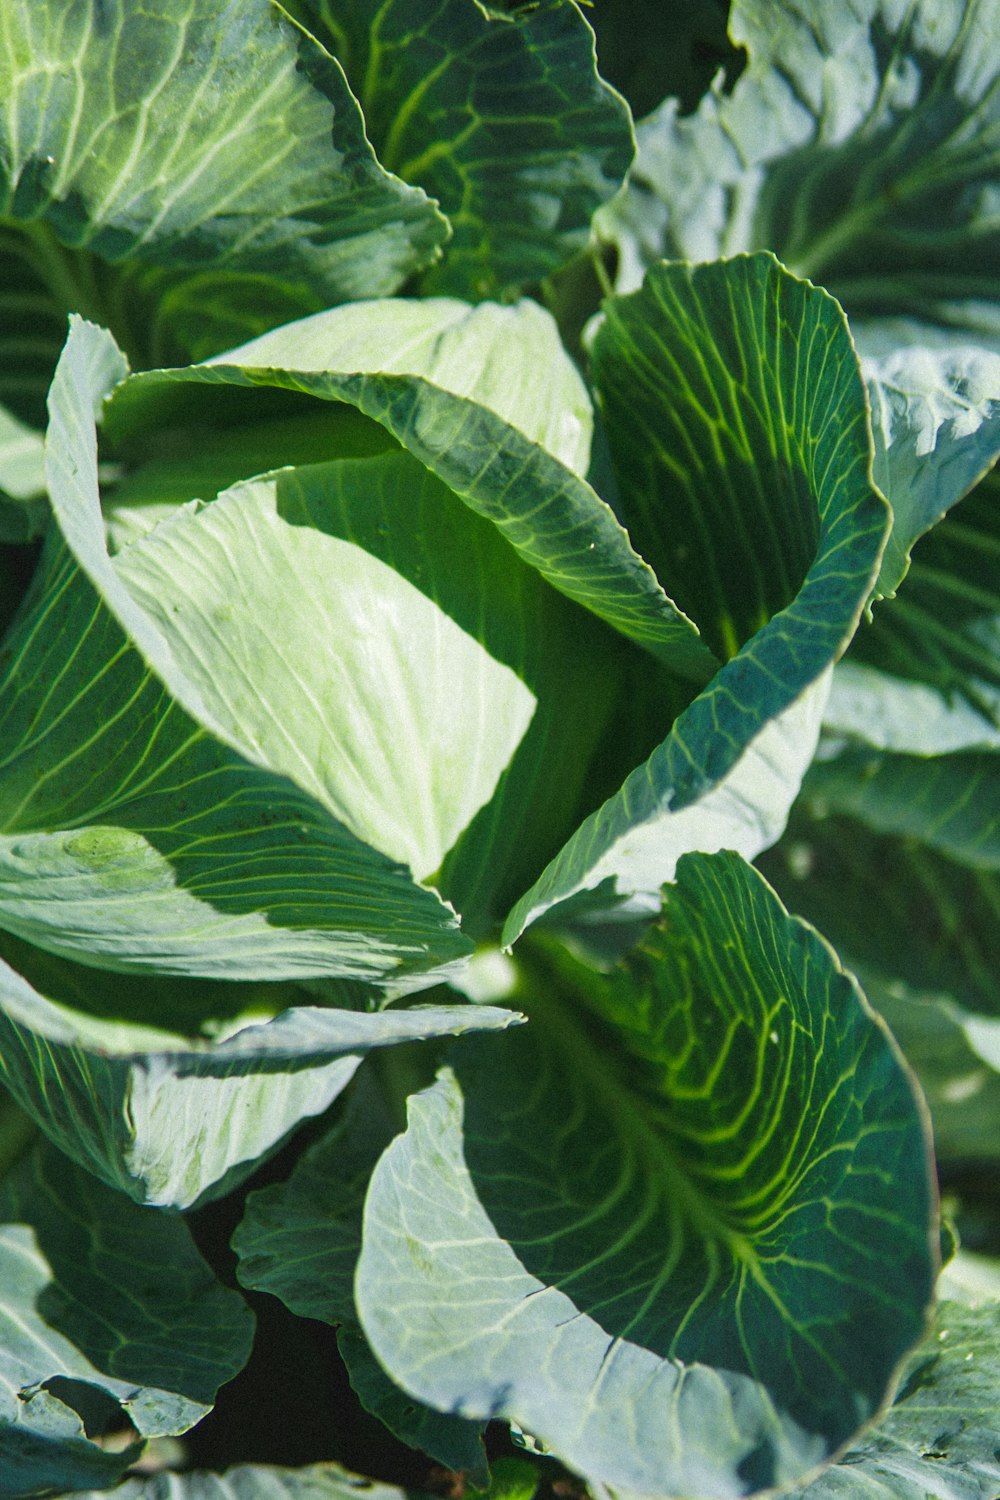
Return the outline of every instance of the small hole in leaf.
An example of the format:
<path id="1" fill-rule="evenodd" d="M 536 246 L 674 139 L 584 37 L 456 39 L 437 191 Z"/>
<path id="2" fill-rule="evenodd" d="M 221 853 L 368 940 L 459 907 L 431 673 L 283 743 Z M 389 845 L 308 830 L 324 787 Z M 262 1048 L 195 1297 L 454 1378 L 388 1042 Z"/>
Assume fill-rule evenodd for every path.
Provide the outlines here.
<path id="1" fill-rule="evenodd" d="M 105 1438 L 115 1434 L 123 1433 L 138 1440 L 139 1434 L 117 1400 L 100 1387 L 84 1381 L 62 1376 L 55 1376 L 42 1383 L 42 1388 L 77 1414 L 82 1422 L 86 1436 L 91 1439 Z"/>

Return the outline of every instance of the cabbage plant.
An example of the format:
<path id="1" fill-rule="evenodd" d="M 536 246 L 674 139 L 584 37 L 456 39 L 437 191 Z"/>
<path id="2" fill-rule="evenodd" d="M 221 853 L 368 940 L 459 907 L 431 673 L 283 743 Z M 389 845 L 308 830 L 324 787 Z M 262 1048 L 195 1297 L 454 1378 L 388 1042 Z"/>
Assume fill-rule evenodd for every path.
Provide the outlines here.
<path id="1" fill-rule="evenodd" d="M 123 1500 L 402 1500 L 404 1489 L 459 1496 L 719 1500 L 777 1488 L 816 1500 L 993 1500 L 1000 1489 L 997 1220 L 1000 655 L 1000 236 L 1000 0 L 738 0 L 649 16 L 611 0 L 482 0 L 6 0 L 0 43 L 0 1497 L 116 1493 Z M 337 1398 L 324 1381 L 325 1328 L 345 1375 Z"/>

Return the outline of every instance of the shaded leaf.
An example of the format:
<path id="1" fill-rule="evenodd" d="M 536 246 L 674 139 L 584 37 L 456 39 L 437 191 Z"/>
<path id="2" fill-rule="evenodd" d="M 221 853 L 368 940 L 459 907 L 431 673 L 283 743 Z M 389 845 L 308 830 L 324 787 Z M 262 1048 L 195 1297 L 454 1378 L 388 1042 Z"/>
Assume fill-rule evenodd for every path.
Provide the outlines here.
<path id="1" fill-rule="evenodd" d="M 634 113 L 642 117 L 667 95 L 678 96 L 685 111 L 695 108 L 720 67 L 732 74 L 738 71 L 738 56 L 726 35 L 726 0 L 696 0 L 682 8 L 664 7 L 655 0 L 604 0 L 590 11 L 588 17 L 595 30 L 602 74 L 626 96 Z"/>
<path id="2" fill-rule="evenodd" d="M 483 1424 L 429 1409 L 393 1385 L 373 1355 L 356 1319 L 353 1286 L 362 1233 L 362 1212 L 370 1175 L 382 1152 L 395 1134 L 376 1089 L 365 1074 L 358 1078 L 340 1121 L 305 1153 L 286 1182 L 253 1192 L 232 1243 L 239 1258 L 238 1273 L 241 1285 L 278 1296 L 293 1313 L 339 1326 L 338 1344 L 354 1389 L 366 1409 L 380 1418 L 399 1439 L 427 1453 L 450 1470 L 470 1471 L 474 1483 L 485 1487 L 489 1476 L 481 1439 Z"/>
<path id="3" fill-rule="evenodd" d="M 113 1482 L 138 1455 L 134 1446 L 116 1454 L 103 1452 L 92 1439 L 105 1430 L 131 1426 L 139 1437 L 184 1432 L 210 1409 L 218 1386 L 238 1373 L 249 1354 L 254 1319 L 240 1297 L 217 1282 L 179 1219 L 133 1206 L 48 1147 L 25 1156 L 0 1184 L 0 1319 L 5 1327 L 0 1388 L 0 1494 L 14 1497 L 62 1486 L 76 1488 Z"/>
<path id="4" fill-rule="evenodd" d="M 873 725 L 885 717 L 877 708 L 877 695 L 894 694 L 902 700 L 893 718 L 901 727 L 884 748 L 942 753 L 952 749 L 1000 744 L 1000 475 L 993 473 L 959 504 L 917 547 L 903 588 L 895 599 L 876 610 L 873 622 L 862 627 L 852 646 L 849 661 L 885 673 L 881 682 L 869 673 L 850 720 L 844 717 L 844 731 L 874 744 Z M 932 688 L 938 704 L 933 710 L 928 693 L 907 708 L 904 697 L 913 697 L 912 683 Z M 967 726 L 957 735 L 955 719 L 961 718 Z M 942 720 L 946 708 L 952 728 L 950 734 Z"/>
<path id="5" fill-rule="evenodd" d="M 835 672 L 820 757 L 809 774 L 785 844 L 762 862 L 793 908 L 817 923 L 864 980 L 880 1007 L 889 1001 L 894 1028 L 929 1080 L 931 1101 L 964 1140 L 994 1092 L 967 1044 L 990 1060 L 989 1034 L 997 1016 L 995 953 L 1000 936 L 1000 883 L 997 823 L 1000 729 L 996 645 L 1000 637 L 1000 603 L 995 566 L 998 548 L 995 480 L 989 480 L 960 504 L 916 549 L 911 570 L 899 595 L 878 609 Z M 925 1034 L 939 1037 L 943 1068 L 935 1070 Z M 931 1012 L 906 1014 L 922 999 L 945 1009 L 937 1022 Z M 971 1116 L 963 1129 L 958 1106 L 965 1078 Z"/>
<path id="6" fill-rule="evenodd" d="M 842 312 L 828 295 L 788 275 L 768 253 L 703 266 L 659 265 L 651 269 L 640 292 L 609 300 L 593 349 L 595 377 L 618 481 L 623 518 L 637 547 L 725 662 L 755 634 L 760 673 L 770 637 L 797 631 L 804 665 L 810 645 L 823 666 L 852 633 L 859 613 L 858 592 L 873 569 L 886 527 L 887 511 L 871 481 L 872 452 L 857 361 Z M 795 610 L 762 632 L 795 601 Z"/>
<path id="7" fill-rule="evenodd" d="M 787 841 L 761 864 L 773 875 L 790 907 L 818 925 L 850 966 L 880 975 L 883 983 L 894 977 L 918 993 L 948 997 L 963 1010 L 997 1014 L 994 958 L 1000 909 L 1000 879 L 994 870 L 973 868 L 935 851 L 919 836 L 905 839 L 874 831 L 843 813 L 810 818 L 807 805 L 793 821 Z"/>
<path id="8" fill-rule="evenodd" d="M 1000 756 L 994 751 L 971 751 L 935 756 L 885 754 L 866 748 L 848 748 L 833 759 L 820 762 L 810 775 L 806 796 L 820 814 L 834 810 L 858 820 L 876 833 L 891 834 L 947 856 L 972 870 L 1000 873 Z"/>
<path id="9" fill-rule="evenodd" d="M 551 273 L 587 242 L 593 212 L 619 189 L 634 152 L 630 114 L 623 100 L 598 77 L 593 35 L 575 4 L 552 0 L 514 11 L 472 0 L 447 0 L 430 8 L 419 0 L 300 0 L 302 17 L 340 61 L 363 108 L 367 131 L 382 164 L 407 182 L 418 184 L 442 205 L 454 232 L 442 262 L 425 275 L 425 289 L 478 299 L 509 294 Z"/>
<path id="10" fill-rule="evenodd" d="M 130 1478 L 114 1492 L 117 1500 L 411 1500 L 414 1492 L 355 1475 L 332 1463 L 321 1463 L 294 1469 L 273 1467 L 268 1465 L 239 1465 L 220 1473 L 198 1472 L 160 1474 L 145 1478 Z M 96 1492 L 88 1492 L 78 1500 L 100 1500 Z"/>
<path id="11" fill-rule="evenodd" d="M 804 806 L 794 813 L 787 837 L 758 862 L 789 908 L 816 924 L 863 983 L 867 995 L 885 1017 L 920 1080 L 932 1112 L 939 1155 L 945 1160 L 995 1156 L 1000 1122 L 1000 1082 L 971 1048 L 963 1026 L 974 1016 L 999 1017 L 994 956 L 1000 939 L 1000 879 L 995 873 L 969 869 L 924 847 L 920 842 L 877 835 L 847 817 L 812 818 Z"/>
<path id="12" fill-rule="evenodd" d="M 111 974 L 65 962 L 0 933 L 0 1075 L 15 1098 L 67 1155 L 136 1201 L 183 1208 L 232 1190 L 306 1118 L 324 1111 L 349 1081 L 369 1049 L 482 1028 L 503 1027 L 518 1019 L 514 1013 L 486 1006 L 439 1004 L 378 1013 L 317 1007 L 294 984 L 255 985 Z"/>

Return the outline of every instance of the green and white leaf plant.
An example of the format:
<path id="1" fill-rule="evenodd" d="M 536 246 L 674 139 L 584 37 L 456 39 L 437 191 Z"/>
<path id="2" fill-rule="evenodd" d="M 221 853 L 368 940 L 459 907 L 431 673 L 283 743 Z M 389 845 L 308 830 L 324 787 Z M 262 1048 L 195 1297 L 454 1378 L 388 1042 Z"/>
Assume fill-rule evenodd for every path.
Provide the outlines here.
<path id="1" fill-rule="evenodd" d="M 996 1168 L 1000 1162 L 1000 487 L 1000 7 L 997 0 L 732 0 L 663 12 L 641 56 L 628 5 L 441 0 L 9 0 L 0 11 L 0 1498 L 117 1494 L 124 1500 L 391 1500 L 416 1491 L 527 1500 L 537 1492 L 612 1500 L 723 1500 L 777 1489 L 815 1500 L 994 1500 L 1000 1486 Z M 305 1357 L 297 1376 L 314 1452 L 277 1430 L 282 1377 L 253 1316 L 328 1332 L 347 1376 L 337 1405 Z M 209 1411 L 224 1385 L 251 1445 L 211 1448 Z M 365 1452 L 340 1441 L 346 1401 L 368 1413 Z"/>

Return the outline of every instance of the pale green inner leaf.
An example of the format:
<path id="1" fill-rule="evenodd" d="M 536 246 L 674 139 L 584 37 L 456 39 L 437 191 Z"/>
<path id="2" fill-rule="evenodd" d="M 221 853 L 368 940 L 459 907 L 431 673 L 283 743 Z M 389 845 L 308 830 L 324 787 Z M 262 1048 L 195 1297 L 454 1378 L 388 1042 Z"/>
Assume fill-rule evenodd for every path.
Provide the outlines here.
<path id="1" fill-rule="evenodd" d="M 588 389 L 562 344 L 553 317 L 535 302 L 525 299 L 510 306 L 487 302 L 475 307 L 453 298 L 429 297 L 418 300 L 398 299 L 373 300 L 333 310 L 272 331 L 207 363 L 319 373 L 334 371 L 415 375 L 454 395 L 473 400 L 496 414 L 582 477 L 589 465 L 593 420 Z"/>
<path id="2" fill-rule="evenodd" d="M 202 407 L 206 398 L 184 389 L 187 384 L 278 388 L 350 404 L 382 426 L 471 509 L 494 524 L 516 552 L 558 590 L 689 678 L 705 682 L 718 664 L 691 623 L 664 594 L 650 567 L 638 557 L 612 511 L 568 464 L 579 466 L 589 443 L 590 413 L 579 382 L 546 314 L 484 308 L 472 311 L 438 298 L 425 304 L 385 303 L 346 308 L 282 329 L 240 350 L 225 359 L 183 370 L 140 373 L 122 385 L 106 409 L 107 430 L 115 440 L 189 413 L 192 399 Z M 464 334 L 475 334 L 476 360 L 469 360 Z M 523 380 L 510 374 L 515 369 L 529 372 Z"/>
<path id="3" fill-rule="evenodd" d="M 495 660 L 430 598 L 365 549 L 326 533 L 322 526 L 325 492 L 365 484 L 365 470 L 334 465 L 249 481 L 200 510 L 186 509 L 122 554 L 117 569 L 132 597 L 169 638 L 175 660 L 231 740 L 314 796 L 359 837 L 410 868 L 419 880 L 431 875 L 477 810 L 488 801 L 531 720 L 536 699 L 513 671 Z M 390 458 L 371 463 L 393 463 L 399 485 L 419 483 L 419 472 Z"/>

